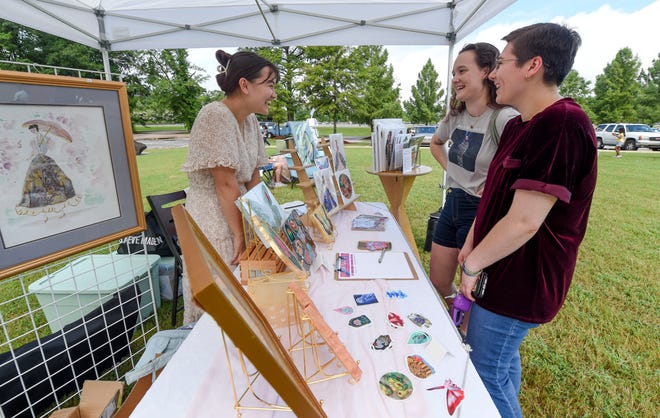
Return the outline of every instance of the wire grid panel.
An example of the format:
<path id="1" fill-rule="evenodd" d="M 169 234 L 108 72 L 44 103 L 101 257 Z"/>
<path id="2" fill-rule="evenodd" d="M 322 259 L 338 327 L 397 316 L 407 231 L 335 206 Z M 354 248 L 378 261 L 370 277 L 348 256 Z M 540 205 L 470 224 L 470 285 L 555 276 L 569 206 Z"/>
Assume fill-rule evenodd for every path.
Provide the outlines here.
<path id="1" fill-rule="evenodd" d="M 147 340 L 160 329 L 156 313 L 160 303 L 158 279 L 158 255 L 146 254 L 146 248 L 127 254 L 117 254 L 112 243 L 0 281 L 0 417 L 38 417 L 71 404 L 81 391 L 84 380 L 121 380 L 127 372 L 134 368 L 144 350 Z"/>

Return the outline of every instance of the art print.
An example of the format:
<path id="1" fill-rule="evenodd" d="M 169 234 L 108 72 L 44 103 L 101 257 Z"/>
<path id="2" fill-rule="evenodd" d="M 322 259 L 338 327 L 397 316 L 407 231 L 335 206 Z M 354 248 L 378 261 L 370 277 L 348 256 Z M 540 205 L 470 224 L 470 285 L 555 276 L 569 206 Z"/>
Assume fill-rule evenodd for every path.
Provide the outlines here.
<path id="1" fill-rule="evenodd" d="M 333 158 L 333 163 L 334 171 L 336 172 L 347 169 L 346 157 L 344 147 L 343 134 L 338 133 L 336 134 L 330 134 L 329 136 L 331 153 Z"/>
<path id="2" fill-rule="evenodd" d="M 130 121 L 125 83 L 6 71 L 0 73 L 0 186 L 4 196 L 0 201 L 0 278 L 7 277 L 141 231 L 145 228 Z"/>
<path id="3" fill-rule="evenodd" d="M 276 255 L 292 270 L 299 272 L 303 272 L 303 264 L 292 250 L 287 245 L 274 229 L 266 222 L 258 216 L 253 215 L 251 218 L 258 235 L 266 247 L 272 248 Z"/>
<path id="4" fill-rule="evenodd" d="M 316 148 L 318 140 L 315 134 L 309 126 L 307 122 L 293 121 L 289 123 L 292 128 L 292 132 L 294 140 L 295 147 L 303 165 L 313 165 L 316 157 Z"/>
<path id="5" fill-rule="evenodd" d="M 315 164 L 317 169 L 320 170 L 326 169 L 330 167 L 329 158 L 326 156 L 320 156 L 322 157 L 317 157 L 315 160 Z"/>
<path id="6" fill-rule="evenodd" d="M 120 213 L 105 127 L 103 109 L 97 107 L 0 105 L 0 147 L 3 151 L 0 155 L 0 187 L 3 191 L 3 197 L 0 201 L 0 223 L 4 244 L 8 248 L 117 217 Z"/>
<path id="7" fill-rule="evenodd" d="M 286 216 L 285 212 L 281 207 L 268 187 L 262 181 L 236 200 L 236 204 L 242 212 L 245 219 L 249 221 L 252 216 L 257 216 L 277 231 L 282 225 Z"/>
<path id="8" fill-rule="evenodd" d="M 352 180 L 348 168 L 346 170 L 335 172 L 335 177 L 341 194 L 345 202 L 351 200 L 354 195 L 354 189 Z"/>
<path id="9" fill-rule="evenodd" d="M 334 239 L 334 224 L 329 215 L 323 206 L 319 204 L 312 213 L 312 221 L 321 236 L 325 242 L 332 242 Z"/>
<path id="10" fill-rule="evenodd" d="M 331 212 L 338 207 L 337 195 L 332 178 L 330 169 L 328 169 L 315 171 L 313 175 L 316 188 L 316 192 L 320 203 L 325 208 L 327 212 Z"/>
<path id="11" fill-rule="evenodd" d="M 316 247 L 306 227 L 303 223 L 296 209 L 293 209 L 285 221 L 282 229 L 293 251 L 305 269 L 305 270 L 309 271 L 316 257 Z"/>

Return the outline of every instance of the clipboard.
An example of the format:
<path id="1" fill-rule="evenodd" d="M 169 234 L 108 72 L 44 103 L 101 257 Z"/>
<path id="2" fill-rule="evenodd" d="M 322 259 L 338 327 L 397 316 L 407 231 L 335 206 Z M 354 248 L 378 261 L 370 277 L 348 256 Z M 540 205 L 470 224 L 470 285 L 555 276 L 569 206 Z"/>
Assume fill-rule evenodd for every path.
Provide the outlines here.
<path id="1" fill-rule="evenodd" d="M 338 281 L 369 280 L 381 279 L 388 280 L 418 280 L 418 276 L 414 268 L 407 252 L 403 252 L 385 251 L 382 262 L 377 262 L 381 255 L 380 251 L 376 252 L 347 252 L 337 253 L 336 256 L 334 279 Z"/>

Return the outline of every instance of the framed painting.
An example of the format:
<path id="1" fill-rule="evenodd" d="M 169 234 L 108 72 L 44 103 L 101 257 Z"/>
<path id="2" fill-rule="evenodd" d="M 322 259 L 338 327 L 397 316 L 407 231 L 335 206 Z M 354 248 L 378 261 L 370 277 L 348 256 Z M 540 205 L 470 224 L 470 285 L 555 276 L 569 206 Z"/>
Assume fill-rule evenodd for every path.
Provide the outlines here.
<path id="1" fill-rule="evenodd" d="M 172 209 L 173 218 L 182 250 L 193 296 L 200 305 L 217 323 L 232 341 L 236 348 L 242 351 L 259 372 L 270 384 L 298 417 L 326 417 L 326 414 L 275 332 L 259 309 L 186 211 L 183 206 L 179 205 Z"/>
<path id="2" fill-rule="evenodd" d="M 119 82 L 5 71 L 0 72 L 0 182 L 3 198 L 0 202 L 0 279 L 25 271 L 143 230 L 145 226 L 130 119 L 126 86 Z"/>

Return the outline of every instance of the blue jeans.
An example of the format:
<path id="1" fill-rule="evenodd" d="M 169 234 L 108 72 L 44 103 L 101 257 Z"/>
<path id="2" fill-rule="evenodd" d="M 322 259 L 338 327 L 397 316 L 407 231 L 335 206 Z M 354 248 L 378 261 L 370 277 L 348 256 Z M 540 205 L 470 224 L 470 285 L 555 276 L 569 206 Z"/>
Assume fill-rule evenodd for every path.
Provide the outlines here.
<path id="1" fill-rule="evenodd" d="M 472 350 L 470 357 L 476 369 L 500 414 L 503 418 L 516 417 L 522 417 L 522 412 L 518 399 L 521 377 L 521 366 L 519 348 L 529 329 L 536 328 L 538 324 L 525 322 L 493 313 L 475 304 L 472 305 L 466 342 L 471 346 Z"/>
<path id="2" fill-rule="evenodd" d="M 433 242 L 442 246 L 452 248 L 462 248 L 466 239 L 467 235 L 476 215 L 477 209 L 480 201 L 479 197 L 473 196 L 458 188 L 451 188 L 447 190 L 444 204 L 436 224 L 433 237 Z"/>

